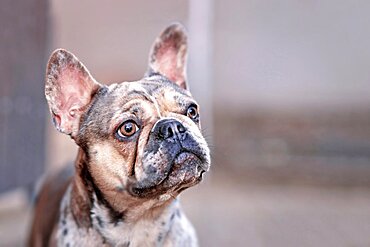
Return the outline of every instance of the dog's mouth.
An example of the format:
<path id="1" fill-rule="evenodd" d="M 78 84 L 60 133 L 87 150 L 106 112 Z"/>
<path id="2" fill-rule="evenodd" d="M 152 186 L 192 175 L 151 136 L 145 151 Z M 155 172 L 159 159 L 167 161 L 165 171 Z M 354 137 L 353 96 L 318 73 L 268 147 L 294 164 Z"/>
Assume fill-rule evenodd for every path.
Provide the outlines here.
<path id="1" fill-rule="evenodd" d="M 175 194 L 180 192 L 187 188 L 191 187 L 197 184 L 202 181 L 205 172 L 208 171 L 209 163 L 200 155 L 186 150 L 182 150 L 177 154 L 173 160 L 167 173 L 163 177 L 163 179 L 156 184 L 151 186 L 140 186 L 140 183 L 136 182 L 130 183 L 127 186 L 127 190 L 130 195 L 136 197 L 146 198 L 151 197 L 155 197 L 167 193 L 171 193 Z"/>
<path id="2" fill-rule="evenodd" d="M 198 177 L 202 178 L 202 175 L 207 171 L 209 167 L 207 162 L 198 154 L 192 152 L 184 151 L 178 154 L 173 163 L 172 168 L 172 172 L 169 173 L 168 178 L 175 172 L 177 171 L 181 171 L 182 169 L 186 169 L 186 174 L 190 180 L 191 177 Z M 185 180 L 187 179 L 186 177 Z"/>

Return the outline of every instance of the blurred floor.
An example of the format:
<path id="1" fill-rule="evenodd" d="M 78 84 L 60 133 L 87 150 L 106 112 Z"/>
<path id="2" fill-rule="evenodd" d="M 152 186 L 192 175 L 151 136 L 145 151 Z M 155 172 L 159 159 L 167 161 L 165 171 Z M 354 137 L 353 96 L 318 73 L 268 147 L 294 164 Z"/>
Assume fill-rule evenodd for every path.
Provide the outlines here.
<path id="1" fill-rule="evenodd" d="M 292 246 L 370 246 L 370 188 L 321 187 L 265 184 L 249 184 L 241 177 L 212 174 L 211 178 L 203 185 L 186 192 L 183 198 L 183 204 L 189 217 L 196 227 L 198 231 L 201 246 Z"/>
<path id="2" fill-rule="evenodd" d="M 6 193 L 0 194 L 0 247 L 12 247 L 25 246 L 26 233 L 27 233 L 31 216 L 30 209 L 28 206 L 28 200 L 25 191 L 19 189 Z"/>
<path id="3" fill-rule="evenodd" d="M 197 229 L 201 246 L 306 246 L 370 246 L 370 188 L 348 187 L 327 187 L 248 183 L 239 175 L 232 175 L 224 173 L 212 173 L 202 185 L 184 192 L 182 199 L 183 206 L 188 216 Z M 0 246 L 23 246 L 30 216 L 28 209 L 20 205 L 15 207 L 0 210 Z"/>

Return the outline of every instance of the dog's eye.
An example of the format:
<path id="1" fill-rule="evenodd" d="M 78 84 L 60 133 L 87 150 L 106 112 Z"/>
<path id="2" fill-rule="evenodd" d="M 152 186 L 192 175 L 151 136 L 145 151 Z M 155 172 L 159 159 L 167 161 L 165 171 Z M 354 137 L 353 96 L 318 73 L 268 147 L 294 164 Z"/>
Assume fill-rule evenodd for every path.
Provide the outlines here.
<path id="1" fill-rule="evenodd" d="M 124 122 L 119 128 L 117 132 L 120 137 L 126 138 L 131 136 L 135 134 L 139 129 L 139 128 L 136 124 L 136 123 L 131 120 L 127 120 L 129 121 Z"/>
<path id="2" fill-rule="evenodd" d="M 199 116 L 198 110 L 197 110 L 196 106 L 192 105 L 187 109 L 187 116 L 192 119 L 195 120 L 197 120 Z"/>

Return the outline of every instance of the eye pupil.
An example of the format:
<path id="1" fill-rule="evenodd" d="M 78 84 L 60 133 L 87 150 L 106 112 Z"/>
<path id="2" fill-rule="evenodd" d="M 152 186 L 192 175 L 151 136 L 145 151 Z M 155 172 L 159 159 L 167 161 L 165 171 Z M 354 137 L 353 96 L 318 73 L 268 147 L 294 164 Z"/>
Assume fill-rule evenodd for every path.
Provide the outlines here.
<path id="1" fill-rule="evenodd" d="M 135 123 L 131 121 L 126 121 L 128 122 L 123 123 L 120 128 L 119 128 L 117 132 L 119 136 L 124 137 L 129 137 L 136 133 L 138 129 L 138 127 Z"/>
<path id="2" fill-rule="evenodd" d="M 133 129 L 132 123 L 128 123 L 126 124 L 125 124 L 124 128 L 126 133 L 131 133 Z"/>

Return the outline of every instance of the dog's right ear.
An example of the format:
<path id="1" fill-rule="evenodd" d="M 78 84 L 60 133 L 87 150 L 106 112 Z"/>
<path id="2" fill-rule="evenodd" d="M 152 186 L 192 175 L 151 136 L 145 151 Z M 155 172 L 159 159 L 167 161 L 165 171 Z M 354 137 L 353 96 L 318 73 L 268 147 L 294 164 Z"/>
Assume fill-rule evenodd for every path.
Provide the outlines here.
<path id="1" fill-rule="evenodd" d="M 58 49 L 53 52 L 50 58 L 47 66 L 46 77 L 45 94 L 52 116 L 54 124 L 57 130 L 69 135 L 74 138 L 78 132 L 80 117 L 89 105 L 94 95 L 101 86 L 91 75 L 85 66 L 71 53 L 62 49 Z"/>

